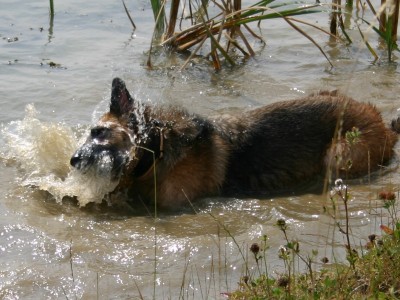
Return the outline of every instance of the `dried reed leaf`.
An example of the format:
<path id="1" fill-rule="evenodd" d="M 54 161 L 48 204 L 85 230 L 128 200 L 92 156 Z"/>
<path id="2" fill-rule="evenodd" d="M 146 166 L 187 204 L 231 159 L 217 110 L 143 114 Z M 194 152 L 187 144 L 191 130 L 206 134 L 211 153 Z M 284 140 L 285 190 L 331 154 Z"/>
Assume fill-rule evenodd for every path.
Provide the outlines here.
<path id="1" fill-rule="evenodd" d="M 283 19 L 293 28 L 304 36 L 312 42 L 320 51 L 325 57 L 333 69 L 333 65 L 326 54 L 316 41 L 310 36 L 300 28 L 293 23 L 289 18 L 284 17 Z"/>

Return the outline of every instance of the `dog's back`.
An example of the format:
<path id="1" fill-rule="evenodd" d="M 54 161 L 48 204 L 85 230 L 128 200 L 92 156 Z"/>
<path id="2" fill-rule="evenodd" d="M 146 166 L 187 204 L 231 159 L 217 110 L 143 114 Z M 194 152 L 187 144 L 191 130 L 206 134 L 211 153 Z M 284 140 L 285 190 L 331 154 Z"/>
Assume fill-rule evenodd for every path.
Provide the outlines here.
<path id="1" fill-rule="evenodd" d="M 221 120 L 221 128 L 227 139 L 232 145 L 232 150 L 229 158 L 224 186 L 224 191 L 255 192 L 262 192 L 288 188 L 311 178 L 317 174 L 322 174 L 329 168 L 338 176 L 355 177 L 376 170 L 378 166 L 388 162 L 393 153 L 393 147 L 398 138 L 395 132 L 385 127 L 379 112 L 371 105 L 357 102 L 336 92 L 321 92 L 293 101 L 281 102 L 253 110 L 242 115 L 233 122 L 228 120 Z"/>

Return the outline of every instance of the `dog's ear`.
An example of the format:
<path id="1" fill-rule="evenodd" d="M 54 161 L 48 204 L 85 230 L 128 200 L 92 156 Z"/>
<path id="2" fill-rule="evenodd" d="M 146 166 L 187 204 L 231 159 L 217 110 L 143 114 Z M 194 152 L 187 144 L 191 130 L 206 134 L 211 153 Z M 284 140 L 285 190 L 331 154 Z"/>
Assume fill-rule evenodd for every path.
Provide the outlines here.
<path id="1" fill-rule="evenodd" d="M 132 108 L 134 101 L 132 97 L 130 95 L 123 80 L 119 78 L 114 78 L 112 82 L 111 100 L 110 109 L 110 113 L 118 117 L 123 115 L 124 114 L 129 113 Z"/>

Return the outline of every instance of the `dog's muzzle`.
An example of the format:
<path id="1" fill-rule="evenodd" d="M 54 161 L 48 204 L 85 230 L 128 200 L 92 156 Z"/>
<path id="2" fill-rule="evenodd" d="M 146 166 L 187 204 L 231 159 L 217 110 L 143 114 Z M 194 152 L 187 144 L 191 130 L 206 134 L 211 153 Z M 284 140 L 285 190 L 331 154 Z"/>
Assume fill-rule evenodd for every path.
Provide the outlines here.
<path id="1" fill-rule="evenodd" d="M 122 170 L 128 159 L 127 155 L 119 151 L 114 151 L 110 149 L 105 148 L 98 145 L 89 143 L 90 144 L 85 144 L 77 150 L 70 160 L 70 164 L 76 169 L 85 174 L 88 173 L 95 175 L 93 176 L 106 177 L 112 180 L 118 179 L 121 174 Z"/>
<path id="2" fill-rule="evenodd" d="M 94 162 L 95 160 L 95 156 L 92 148 L 88 145 L 83 145 L 82 147 L 77 150 L 71 158 L 70 161 L 71 166 L 72 166 L 78 170 L 83 171 L 81 172 L 86 172 Z"/>

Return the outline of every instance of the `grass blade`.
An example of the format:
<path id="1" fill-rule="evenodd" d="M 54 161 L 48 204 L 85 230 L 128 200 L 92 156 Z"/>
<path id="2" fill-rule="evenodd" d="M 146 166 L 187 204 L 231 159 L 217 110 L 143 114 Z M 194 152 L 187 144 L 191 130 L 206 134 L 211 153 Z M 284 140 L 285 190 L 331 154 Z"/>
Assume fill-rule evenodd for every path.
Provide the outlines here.
<path id="1" fill-rule="evenodd" d="M 53 18 L 54 18 L 54 1 L 52 0 L 50 0 L 50 17 Z"/>
<path id="2" fill-rule="evenodd" d="M 293 28 L 300 33 L 305 37 L 311 41 L 320 51 L 325 57 L 333 69 L 333 65 L 326 54 L 316 41 L 310 36 L 300 28 L 291 21 L 290 18 L 284 17 L 282 18 Z"/>
<path id="3" fill-rule="evenodd" d="M 165 26 L 164 28 L 165 11 L 164 6 L 165 8 L 165 1 L 161 0 L 150 0 L 152 8 L 155 21 L 155 34 L 152 36 L 161 36 L 164 31 Z"/>
<path id="4" fill-rule="evenodd" d="M 134 30 L 136 29 L 136 26 L 133 20 L 130 15 L 128 10 L 125 4 L 124 0 L 122 0 L 123 5 L 126 13 L 132 25 Z"/>

